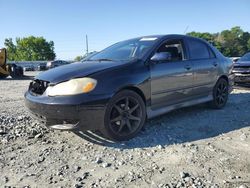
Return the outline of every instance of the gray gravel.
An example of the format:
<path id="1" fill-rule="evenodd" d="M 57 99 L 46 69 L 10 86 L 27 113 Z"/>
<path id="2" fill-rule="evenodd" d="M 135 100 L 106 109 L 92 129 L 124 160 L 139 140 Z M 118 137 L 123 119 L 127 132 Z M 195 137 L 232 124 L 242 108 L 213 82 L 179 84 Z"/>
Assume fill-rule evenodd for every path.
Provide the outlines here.
<path id="1" fill-rule="evenodd" d="M 227 187 L 250 188 L 250 89 L 238 87 L 230 96 L 227 106 L 221 110 L 211 110 L 205 104 L 174 111 L 152 120 L 148 121 L 143 131 L 135 138 L 129 141 L 120 143 L 114 143 L 101 137 L 98 132 L 73 132 L 49 130 L 31 117 L 24 106 L 23 95 L 28 86 L 30 80 L 16 80 L 9 79 L 0 81 L 0 187 L 96 187 L 195 187 L 199 188 L 206 187 Z M 28 74 L 37 74 L 32 72 Z"/>

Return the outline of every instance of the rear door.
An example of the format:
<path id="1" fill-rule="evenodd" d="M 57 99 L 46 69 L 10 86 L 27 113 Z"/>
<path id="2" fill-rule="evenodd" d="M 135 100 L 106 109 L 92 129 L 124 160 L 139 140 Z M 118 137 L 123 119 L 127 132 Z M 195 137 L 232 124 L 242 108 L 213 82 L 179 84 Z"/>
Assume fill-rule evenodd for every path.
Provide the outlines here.
<path id="1" fill-rule="evenodd" d="M 206 43 L 201 40 L 193 38 L 187 38 L 186 40 L 189 51 L 189 59 L 192 63 L 193 67 L 194 79 L 193 93 L 194 97 L 201 97 L 206 96 L 212 91 L 215 81 L 216 83 L 218 72 L 218 60 L 217 60 L 215 55 L 211 48 Z"/>
<path id="2" fill-rule="evenodd" d="M 151 73 L 151 103 L 152 109 L 156 109 L 188 100 L 191 95 L 192 88 L 193 84 L 193 75 L 192 62 L 186 59 L 186 48 L 182 39 L 170 39 L 172 40 L 167 40 L 162 43 L 155 52 L 170 52 L 172 57 L 170 61 L 161 62 L 157 63 L 151 63 L 150 71 Z"/>

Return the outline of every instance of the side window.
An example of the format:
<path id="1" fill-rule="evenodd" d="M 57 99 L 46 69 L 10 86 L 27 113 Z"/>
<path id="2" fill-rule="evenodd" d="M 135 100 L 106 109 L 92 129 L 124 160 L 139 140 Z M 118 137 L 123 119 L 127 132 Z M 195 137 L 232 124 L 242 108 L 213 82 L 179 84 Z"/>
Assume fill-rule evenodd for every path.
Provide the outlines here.
<path id="1" fill-rule="evenodd" d="M 185 59 L 186 58 L 185 55 L 184 51 L 183 44 L 182 40 L 170 40 L 166 42 L 161 45 L 157 51 L 158 52 L 169 52 L 171 55 L 171 60 L 174 61 L 181 61 Z"/>
<path id="2" fill-rule="evenodd" d="M 188 39 L 188 43 L 190 55 L 190 59 L 206 59 L 210 58 L 210 54 L 208 50 L 208 48 L 206 44 L 198 40 L 192 39 Z"/>
<path id="3" fill-rule="evenodd" d="M 215 54 L 211 48 L 209 46 L 208 48 L 210 56 L 210 58 L 216 58 Z"/>

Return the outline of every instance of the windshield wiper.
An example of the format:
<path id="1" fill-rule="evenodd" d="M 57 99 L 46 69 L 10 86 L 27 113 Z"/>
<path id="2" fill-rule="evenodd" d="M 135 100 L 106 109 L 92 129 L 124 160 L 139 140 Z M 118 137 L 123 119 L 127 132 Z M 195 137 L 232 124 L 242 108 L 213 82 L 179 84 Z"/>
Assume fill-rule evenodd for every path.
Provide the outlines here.
<path id="1" fill-rule="evenodd" d="M 95 59 L 93 60 L 100 61 L 114 61 L 111 59 L 104 58 L 102 59 Z"/>

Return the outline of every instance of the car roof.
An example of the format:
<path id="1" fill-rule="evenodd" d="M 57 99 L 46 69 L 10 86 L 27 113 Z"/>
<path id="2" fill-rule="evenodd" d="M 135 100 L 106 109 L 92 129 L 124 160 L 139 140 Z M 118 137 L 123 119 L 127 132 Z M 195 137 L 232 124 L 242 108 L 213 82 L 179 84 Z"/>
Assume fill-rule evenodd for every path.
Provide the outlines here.
<path id="1" fill-rule="evenodd" d="M 172 37 L 177 37 L 184 36 L 186 35 L 174 34 L 159 34 L 157 35 L 147 35 L 134 38 L 134 39 L 145 38 L 159 38 L 157 39 L 161 38 Z"/>
<path id="2" fill-rule="evenodd" d="M 201 38 L 191 36 L 187 35 L 179 34 L 161 34 L 157 35 L 148 35 L 134 38 L 134 39 L 147 38 L 155 38 L 160 39 L 175 38 L 185 38 L 183 37 L 187 38 L 191 38 L 196 39 L 206 42 L 207 42 L 207 41 Z"/>

